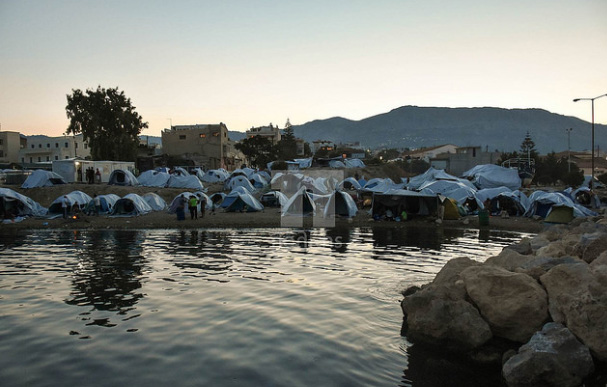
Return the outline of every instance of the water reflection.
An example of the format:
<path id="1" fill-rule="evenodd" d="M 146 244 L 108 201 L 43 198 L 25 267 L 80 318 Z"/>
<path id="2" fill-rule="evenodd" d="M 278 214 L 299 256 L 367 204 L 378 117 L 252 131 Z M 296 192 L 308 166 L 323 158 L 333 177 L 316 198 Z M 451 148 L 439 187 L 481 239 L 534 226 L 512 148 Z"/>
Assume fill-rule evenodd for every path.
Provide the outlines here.
<path id="1" fill-rule="evenodd" d="M 81 247 L 78 252 L 78 265 L 74 272 L 72 281 L 73 289 L 69 296 L 65 301 L 68 305 L 91 306 L 97 310 L 117 311 L 123 313 L 130 309 L 143 297 L 142 293 L 136 290 L 141 289 L 142 273 L 146 264 L 145 259 L 142 255 L 142 245 L 144 238 L 142 231 L 99 231 L 88 233 L 83 233 L 76 231 L 71 234 L 62 234 L 63 241 L 67 236 L 71 241 L 82 241 Z M 95 325 L 104 325 L 101 321 Z"/>
<path id="2" fill-rule="evenodd" d="M 352 230 L 349 228 L 342 228 L 337 227 L 333 228 L 329 228 L 326 230 L 326 234 L 331 244 L 330 245 L 331 250 L 335 251 L 339 253 L 344 253 L 348 250 L 348 245 L 350 242 Z"/>

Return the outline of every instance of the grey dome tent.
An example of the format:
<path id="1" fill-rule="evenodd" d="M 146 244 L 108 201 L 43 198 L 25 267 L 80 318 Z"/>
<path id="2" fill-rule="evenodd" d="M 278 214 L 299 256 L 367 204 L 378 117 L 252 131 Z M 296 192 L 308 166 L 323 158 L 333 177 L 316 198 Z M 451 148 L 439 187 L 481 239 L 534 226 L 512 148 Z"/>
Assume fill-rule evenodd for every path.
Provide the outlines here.
<path id="1" fill-rule="evenodd" d="M 85 209 L 88 204 L 92 199 L 89 195 L 83 192 L 76 190 L 66 194 L 69 203 L 70 213 L 74 205 L 77 205 L 81 211 Z M 49 218 L 55 218 L 63 215 L 62 201 L 64 195 L 61 195 L 53 201 L 49 207 L 48 214 Z"/>
<path id="2" fill-rule="evenodd" d="M 162 211 L 166 209 L 167 205 L 166 201 L 157 194 L 152 192 L 143 195 L 142 198 L 149 204 L 153 211 Z"/>
<path id="3" fill-rule="evenodd" d="M 331 194 L 325 207 L 323 213 L 324 217 L 328 217 L 336 215 L 347 217 L 354 217 L 358 210 L 355 202 L 353 198 L 347 193 L 342 191 L 336 190 Z"/>
<path id="4" fill-rule="evenodd" d="M 39 187 L 47 187 L 66 183 L 62 176 L 54 172 L 42 170 L 34 170 L 28 177 L 24 182 L 21 187 L 25 189 Z"/>
<path id="5" fill-rule="evenodd" d="M 140 184 L 137 179 L 129 170 L 116 169 L 111 173 L 109 178 L 108 185 L 131 186 L 135 186 Z"/>
<path id="6" fill-rule="evenodd" d="M 153 211 L 149 204 L 139 195 L 132 193 L 126 195 L 115 203 L 114 207 L 111 213 L 111 217 L 126 217 L 143 215 Z"/>
<path id="7" fill-rule="evenodd" d="M 115 194 L 108 194 L 106 195 L 98 195 L 99 200 L 100 204 L 100 214 L 106 214 L 111 212 L 115 203 L 121 198 Z M 91 214 L 95 212 L 95 199 L 93 198 L 87 205 L 84 210 L 84 213 Z"/>
<path id="8" fill-rule="evenodd" d="M 47 214 L 47 209 L 43 207 L 38 203 L 26 196 L 7 188 L 0 188 L 0 217 L 4 218 L 14 216 L 43 216 Z"/>

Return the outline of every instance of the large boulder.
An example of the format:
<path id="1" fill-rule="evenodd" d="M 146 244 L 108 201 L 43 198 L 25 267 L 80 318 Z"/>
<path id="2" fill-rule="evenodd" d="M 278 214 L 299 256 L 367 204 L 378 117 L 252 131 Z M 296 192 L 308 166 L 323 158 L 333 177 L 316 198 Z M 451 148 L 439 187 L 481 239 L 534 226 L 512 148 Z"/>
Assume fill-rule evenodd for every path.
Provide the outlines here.
<path id="1" fill-rule="evenodd" d="M 599 256 L 603 252 L 607 251 L 607 234 L 599 231 L 594 233 L 588 234 L 583 234 L 575 248 L 575 254 L 587 262 L 590 263 Z"/>
<path id="2" fill-rule="evenodd" d="M 581 343 L 577 339 L 566 327 L 557 323 L 547 323 L 542 330 L 533 335 L 530 341 L 519 349 L 518 353 L 512 357 L 504 364 L 502 372 L 508 386 L 552 386 L 567 387 L 579 386 L 585 378 L 593 372 L 594 366 L 589 349 Z"/>
<path id="3" fill-rule="evenodd" d="M 491 329 L 475 307 L 463 299 L 452 299 L 446 296 L 445 287 L 439 285 L 427 287 L 405 298 L 401 304 L 406 320 L 407 329 L 406 333 L 408 338 L 413 342 L 418 342 L 432 345 L 457 352 L 464 352 L 481 346 L 492 338 Z"/>
<path id="4" fill-rule="evenodd" d="M 498 266 L 510 271 L 514 271 L 535 257 L 532 255 L 525 255 L 520 253 L 513 249 L 505 248 L 496 256 L 491 257 L 486 260 L 484 264 Z"/>
<path id="5" fill-rule="evenodd" d="M 541 248 L 550 244 L 550 241 L 545 237 L 541 234 L 539 234 L 530 240 L 530 245 L 533 253 L 535 254 L 535 252 Z"/>
<path id="6" fill-rule="evenodd" d="M 531 247 L 530 238 L 526 237 L 523 237 L 519 243 L 508 246 L 504 248 L 504 249 L 516 251 L 518 253 L 524 255 L 528 255 L 533 253 L 531 252 L 533 252 Z"/>
<path id="7" fill-rule="evenodd" d="M 528 275 L 539 281 L 540 277 L 554 267 L 561 264 L 574 264 L 582 262 L 579 258 L 571 257 L 557 257 L 537 256 L 527 262 L 515 270 L 517 272 L 523 273 Z"/>
<path id="8" fill-rule="evenodd" d="M 482 316 L 489 324 L 495 336 L 518 342 L 526 342 L 548 319 L 548 306 L 546 293 L 536 280 L 526 274 L 514 273 L 499 267 L 490 265 L 470 267 L 462 271 L 461 276 L 464 282 L 468 295 L 479 309 Z"/>
<path id="9" fill-rule="evenodd" d="M 558 265 L 539 278 L 547 291 L 549 300 L 549 311 L 553 320 L 564 324 L 602 361 L 607 361 L 607 283 L 607 275 L 603 275 L 605 266 L 599 264 L 591 266 L 584 262 L 567 265 Z"/>

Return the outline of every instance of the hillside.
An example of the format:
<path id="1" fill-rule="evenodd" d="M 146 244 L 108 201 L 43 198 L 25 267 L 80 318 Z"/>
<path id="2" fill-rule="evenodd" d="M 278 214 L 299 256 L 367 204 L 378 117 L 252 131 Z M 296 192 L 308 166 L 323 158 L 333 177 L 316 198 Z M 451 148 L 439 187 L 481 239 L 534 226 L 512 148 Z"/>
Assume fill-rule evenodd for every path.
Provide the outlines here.
<path id="1" fill-rule="evenodd" d="M 472 145 L 486 147 L 490 150 L 509 151 L 518 150 L 527 132 L 530 132 L 538 150 L 542 153 L 567 150 L 567 137 L 566 128 L 574 128 L 571 137 L 571 149 L 581 151 L 591 149 L 591 124 L 578 118 L 565 116 L 538 109 L 507 109 L 487 107 L 479 108 L 451 108 L 404 106 L 394 110 L 358 121 L 354 121 L 338 117 L 312 121 L 302 125 L 294 126 L 295 134 L 309 142 L 319 139 L 341 142 L 353 142 L 358 141 L 366 148 L 388 147 L 405 148 L 416 148 L 450 143 L 461 146 Z M 595 142 L 598 147 L 604 149 L 607 145 L 607 139 L 603 134 L 607 132 L 607 125 L 595 125 Z"/>

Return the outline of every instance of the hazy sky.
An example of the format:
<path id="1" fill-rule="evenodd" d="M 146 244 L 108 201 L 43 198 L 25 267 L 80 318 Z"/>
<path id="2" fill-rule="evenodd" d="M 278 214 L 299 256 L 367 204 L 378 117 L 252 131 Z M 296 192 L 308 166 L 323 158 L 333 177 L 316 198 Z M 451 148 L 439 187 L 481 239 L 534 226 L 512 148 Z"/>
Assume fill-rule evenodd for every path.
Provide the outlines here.
<path id="1" fill-rule="evenodd" d="M 242 130 L 271 123 L 283 126 L 288 117 L 293 125 L 336 116 L 358 120 L 405 105 L 455 107 L 538 108 L 591 121 L 591 102 L 571 102 L 575 97 L 594 97 L 607 92 L 607 0 L 444 1 L 427 0 L 301 1 L 181 1 L 0 0 L 0 122 L 2 130 L 18 131 L 27 134 L 61 135 L 69 125 L 65 114 L 66 96 L 73 89 L 116 87 L 124 91 L 150 128 L 143 133 L 158 136 L 163 128 L 183 124 L 226 123 L 230 130 Z M 607 97 L 595 102 L 595 122 L 607 123 Z"/>

